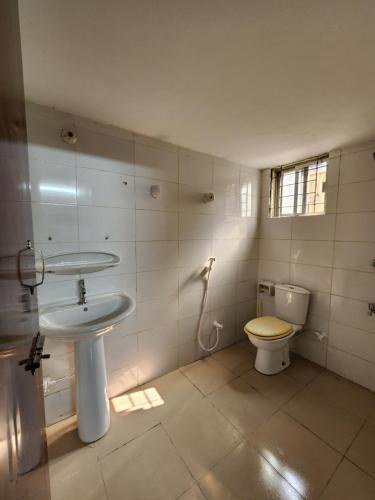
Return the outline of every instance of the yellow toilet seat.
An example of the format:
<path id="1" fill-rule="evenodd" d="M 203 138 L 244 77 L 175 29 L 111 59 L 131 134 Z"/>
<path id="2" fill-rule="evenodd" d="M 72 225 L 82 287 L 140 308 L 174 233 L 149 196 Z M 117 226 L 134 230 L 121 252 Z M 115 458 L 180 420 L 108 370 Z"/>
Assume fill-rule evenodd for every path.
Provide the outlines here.
<path id="1" fill-rule="evenodd" d="M 263 316 L 252 320 L 247 323 L 244 328 L 245 333 L 249 335 L 253 335 L 264 340 L 274 340 L 283 338 L 291 334 L 293 330 L 293 326 L 291 324 L 277 318 L 269 316 Z"/>

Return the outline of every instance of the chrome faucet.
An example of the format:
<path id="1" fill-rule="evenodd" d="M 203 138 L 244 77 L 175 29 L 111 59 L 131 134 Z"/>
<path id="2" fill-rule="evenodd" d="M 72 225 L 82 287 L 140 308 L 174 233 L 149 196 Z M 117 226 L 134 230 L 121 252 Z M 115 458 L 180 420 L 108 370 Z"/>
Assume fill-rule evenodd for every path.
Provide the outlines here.
<path id="1" fill-rule="evenodd" d="M 83 305 L 87 303 L 86 295 L 86 291 L 84 279 L 80 279 L 78 283 L 79 289 L 79 300 L 78 304 L 81 305 Z"/>

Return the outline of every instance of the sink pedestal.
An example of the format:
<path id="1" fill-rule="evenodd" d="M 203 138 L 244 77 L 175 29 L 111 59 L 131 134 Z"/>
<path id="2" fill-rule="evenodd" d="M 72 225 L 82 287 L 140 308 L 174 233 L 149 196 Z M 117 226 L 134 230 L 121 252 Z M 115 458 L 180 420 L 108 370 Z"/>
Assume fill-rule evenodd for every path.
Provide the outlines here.
<path id="1" fill-rule="evenodd" d="M 84 340 L 75 342 L 75 362 L 76 384 L 76 400 L 78 423 L 78 431 L 80 439 L 86 443 L 94 442 L 102 437 L 109 430 L 110 420 L 109 402 L 107 388 L 106 368 L 103 337 L 99 336 Z"/>

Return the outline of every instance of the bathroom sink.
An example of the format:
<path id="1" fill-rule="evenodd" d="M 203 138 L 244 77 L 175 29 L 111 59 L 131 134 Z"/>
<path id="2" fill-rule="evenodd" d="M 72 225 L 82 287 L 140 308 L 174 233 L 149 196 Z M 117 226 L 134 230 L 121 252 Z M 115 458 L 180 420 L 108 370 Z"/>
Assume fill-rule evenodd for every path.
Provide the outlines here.
<path id="1" fill-rule="evenodd" d="M 87 304 L 82 305 L 69 303 L 56 304 L 40 309 L 39 321 L 41 332 L 45 336 L 61 340 L 70 341 L 79 341 L 104 334 L 110 332 L 114 326 L 119 323 L 133 312 L 135 308 L 135 302 L 131 297 L 120 292 L 88 297 Z"/>
<path id="2" fill-rule="evenodd" d="M 110 424 L 110 417 L 106 368 L 103 334 L 110 333 L 114 326 L 121 322 L 135 310 L 136 305 L 134 299 L 121 292 L 91 296 L 87 296 L 87 303 L 82 305 L 71 301 L 47 306 L 39 310 L 39 323 L 41 334 L 51 338 L 66 341 L 74 341 L 75 359 L 76 405 L 78 421 L 78 434 L 83 442 L 90 443 L 99 439 L 108 431 Z M 86 297 L 83 279 L 81 285 L 81 293 Z"/>

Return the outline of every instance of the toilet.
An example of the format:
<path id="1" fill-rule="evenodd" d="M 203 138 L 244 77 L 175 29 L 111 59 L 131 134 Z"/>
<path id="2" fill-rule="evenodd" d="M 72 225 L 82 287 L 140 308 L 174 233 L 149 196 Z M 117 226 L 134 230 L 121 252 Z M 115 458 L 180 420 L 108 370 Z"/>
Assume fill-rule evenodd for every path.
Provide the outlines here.
<path id="1" fill-rule="evenodd" d="M 245 325 L 244 330 L 248 336 L 250 341 L 257 349 L 255 365 L 255 369 L 261 373 L 268 375 L 279 373 L 285 369 L 290 365 L 289 346 L 289 341 L 296 333 L 302 329 L 305 323 L 307 315 L 310 297 L 310 292 L 303 288 L 287 284 L 275 284 L 275 312 L 277 317 L 269 316 L 262 316 L 250 321 Z"/>

